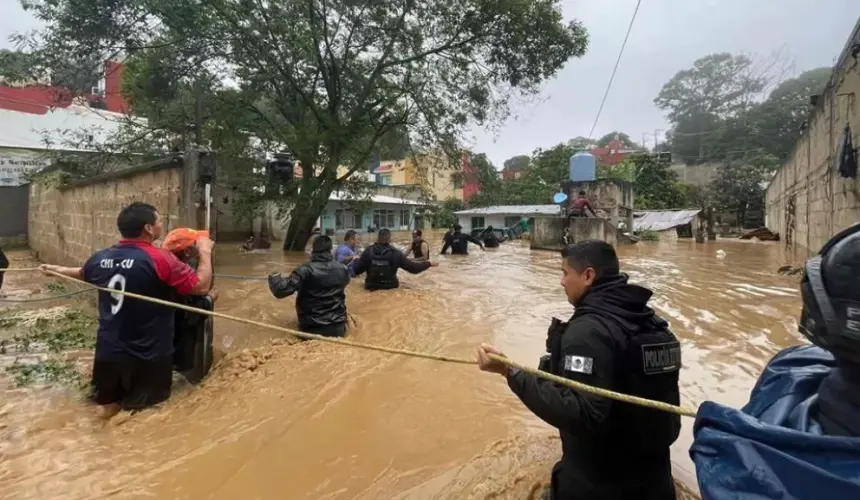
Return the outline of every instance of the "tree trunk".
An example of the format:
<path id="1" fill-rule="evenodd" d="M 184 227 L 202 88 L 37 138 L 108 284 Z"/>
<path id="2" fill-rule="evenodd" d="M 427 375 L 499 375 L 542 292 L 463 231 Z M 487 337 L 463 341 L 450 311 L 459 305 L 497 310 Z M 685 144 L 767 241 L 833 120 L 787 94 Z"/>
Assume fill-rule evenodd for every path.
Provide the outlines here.
<path id="1" fill-rule="evenodd" d="M 316 217 L 312 217 L 305 214 L 300 215 L 293 213 L 290 222 L 288 230 L 284 239 L 283 249 L 286 251 L 303 251 L 312 234 L 316 221 Z"/>

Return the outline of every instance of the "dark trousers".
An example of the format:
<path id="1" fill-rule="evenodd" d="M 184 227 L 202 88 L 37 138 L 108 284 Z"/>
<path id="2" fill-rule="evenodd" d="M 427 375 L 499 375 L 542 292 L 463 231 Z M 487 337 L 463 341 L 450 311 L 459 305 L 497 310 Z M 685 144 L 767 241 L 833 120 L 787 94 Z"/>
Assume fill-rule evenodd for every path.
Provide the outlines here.
<path id="1" fill-rule="evenodd" d="M 346 334 L 346 323 L 339 323 L 341 324 L 330 325 L 319 327 L 311 327 L 301 326 L 300 329 L 303 332 L 318 335 L 329 337 L 344 337 Z"/>

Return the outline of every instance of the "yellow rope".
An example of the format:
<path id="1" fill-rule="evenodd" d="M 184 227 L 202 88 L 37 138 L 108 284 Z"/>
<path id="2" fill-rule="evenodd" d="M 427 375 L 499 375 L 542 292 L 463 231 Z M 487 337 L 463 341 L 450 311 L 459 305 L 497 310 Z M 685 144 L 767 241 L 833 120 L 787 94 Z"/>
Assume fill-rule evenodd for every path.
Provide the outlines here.
<path id="1" fill-rule="evenodd" d="M 48 274 L 87 285 L 104 292 L 121 295 L 181 310 L 219 318 L 281 332 L 303 339 L 314 340 L 381 352 L 452 363 L 475 365 L 476 361 L 467 359 L 387 347 L 351 341 L 341 338 L 317 335 L 212 311 L 191 307 L 186 305 L 115 289 L 99 287 L 83 281 L 48 270 Z M 581 383 L 519 364 L 508 358 L 494 354 L 489 354 L 489 358 L 532 375 L 552 381 L 578 391 L 586 392 L 599 396 L 628 403 L 660 410 L 679 415 L 696 418 L 696 410 L 616 392 Z"/>

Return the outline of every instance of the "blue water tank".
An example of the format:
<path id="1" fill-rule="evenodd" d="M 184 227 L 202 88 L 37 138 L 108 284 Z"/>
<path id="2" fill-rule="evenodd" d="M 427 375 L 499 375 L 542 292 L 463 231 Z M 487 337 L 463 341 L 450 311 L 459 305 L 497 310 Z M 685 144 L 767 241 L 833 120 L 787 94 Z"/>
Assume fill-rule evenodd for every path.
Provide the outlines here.
<path id="1" fill-rule="evenodd" d="M 596 158 L 591 154 L 587 152 L 580 152 L 573 155 L 569 161 L 569 181 L 594 181 L 596 177 Z"/>

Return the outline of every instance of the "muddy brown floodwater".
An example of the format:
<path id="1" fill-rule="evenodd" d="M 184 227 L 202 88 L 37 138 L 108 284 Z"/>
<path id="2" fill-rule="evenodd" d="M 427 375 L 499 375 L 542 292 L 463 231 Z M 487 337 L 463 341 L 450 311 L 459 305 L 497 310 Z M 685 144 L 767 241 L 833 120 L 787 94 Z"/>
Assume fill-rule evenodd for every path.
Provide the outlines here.
<path id="1" fill-rule="evenodd" d="M 218 319 L 215 340 L 227 354 L 201 387 L 178 387 L 174 397 L 161 408 L 136 415 L 120 425 L 104 425 L 77 396 L 55 389 L 6 390 L 0 405 L 0 499 L 170 498 L 175 499 L 524 499 L 546 483 L 550 467 L 561 451 L 554 431 L 525 410 L 500 377 L 481 373 L 475 368 L 311 342 L 294 344 L 272 338 L 272 332 Z M 686 406 L 708 399 L 739 407 L 744 402 L 761 367 L 779 348 L 803 342 L 795 327 L 800 303 L 796 277 L 778 277 L 774 271 L 784 262 L 779 244 L 720 240 L 712 243 L 645 243 L 620 249 L 623 268 L 634 281 L 654 289 L 653 304 L 683 341 L 682 394 Z M 543 350 L 546 329 L 552 315 L 566 318 L 571 312 L 560 286 L 560 258 L 557 253 L 529 251 L 527 242 L 516 242 L 465 257 L 435 257 L 441 265 L 415 277 L 401 271 L 402 289 L 369 294 L 356 279 L 348 288 L 348 306 L 357 323 L 350 335 L 356 341 L 458 356 L 471 356 L 476 343 L 492 342 L 518 361 L 534 365 Z M 296 323 L 294 299 L 272 299 L 264 282 L 221 279 L 220 312 L 293 328 Z M 217 272 L 261 276 L 273 270 L 288 271 L 306 258 L 301 254 L 239 254 L 235 246 L 222 246 L 216 250 Z M 695 485 L 688 453 L 692 420 L 685 419 L 682 436 L 673 448 L 677 479 Z M 432 235 L 431 250 L 438 254 L 440 235 Z M 10 288 L 24 277 L 9 275 Z M 714 255 L 719 248 L 727 252 L 724 261 Z"/>

